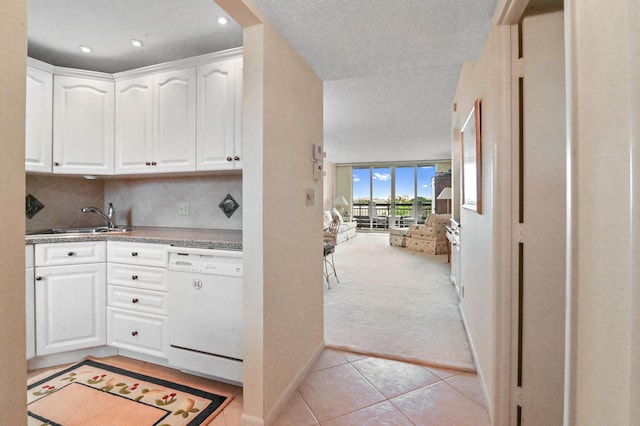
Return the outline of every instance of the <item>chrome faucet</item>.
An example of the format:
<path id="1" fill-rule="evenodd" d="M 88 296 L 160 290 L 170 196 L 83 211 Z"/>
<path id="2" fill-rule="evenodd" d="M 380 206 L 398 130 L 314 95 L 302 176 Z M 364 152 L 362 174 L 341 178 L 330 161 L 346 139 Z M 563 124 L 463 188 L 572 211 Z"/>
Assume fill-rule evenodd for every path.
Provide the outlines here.
<path id="1" fill-rule="evenodd" d="M 94 207 L 86 207 L 82 209 L 82 213 L 89 213 L 93 212 L 101 216 L 105 220 L 106 224 L 109 229 L 114 229 L 115 227 L 114 220 L 115 222 L 115 213 L 114 208 L 112 203 L 110 201 L 107 214 L 98 208 Z"/>

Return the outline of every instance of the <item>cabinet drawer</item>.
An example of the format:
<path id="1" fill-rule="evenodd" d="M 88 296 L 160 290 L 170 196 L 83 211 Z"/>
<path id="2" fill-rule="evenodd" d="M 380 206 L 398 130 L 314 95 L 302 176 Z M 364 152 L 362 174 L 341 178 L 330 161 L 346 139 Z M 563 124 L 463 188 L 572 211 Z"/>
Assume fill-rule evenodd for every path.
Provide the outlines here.
<path id="1" fill-rule="evenodd" d="M 133 243 L 112 241 L 108 241 L 107 249 L 109 262 L 126 263 L 126 264 L 150 266 L 161 267 L 167 267 L 168 257 L 166 250 L 168 246 L 160 244 L 138 243 Z"/>
<path id="2" fill-rule="evenodd" d="M 111 307 L 116 307 L 125 309 L 129 309 L 133 311 L 151 313 L 161 315 L 167 315 L 168 305 L 167 293 L 112 285 L 108 285 L 108 305 Z"/>
<path id="3" fill-rule="evenodd" d="M 168 337 L 166 323 L 167 318 L 164 316 L 142 313 L 138 313 L 110 307 L 107 310 L 107 344 L 113 346 L 133 351 L 163 358 L 166 358 L 166 349 L 168 346 Z"/>
<path id="4" fill-rule="evenodd" d="M 102 241 L 95 242 L 59 243 L 35 244 L 35 266 L 51 266 L 94 263 L 104 263 L 106 260 L 106 242 Z"/>
<path id="5" fill-rule="evenodd" d="M 159 291 L 167 291 L 167 271 L 163 268 L 141 266 L 113 263 L 107 263 L 107 282 L 110 284 L 129 287 L 139 289 L 143 289 Z"/>

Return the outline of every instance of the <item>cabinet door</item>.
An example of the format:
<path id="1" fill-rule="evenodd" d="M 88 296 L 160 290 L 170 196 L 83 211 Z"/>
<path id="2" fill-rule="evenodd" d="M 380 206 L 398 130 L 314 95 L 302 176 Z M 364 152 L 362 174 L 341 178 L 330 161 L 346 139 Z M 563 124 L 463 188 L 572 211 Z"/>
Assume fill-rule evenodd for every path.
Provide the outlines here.
<path id="1" fill-rule="evenodd" d="M 154 75 L 154 153 L 153 160 L 156 164 L 154 172 L 168 172 L 195 171 L 196 147 L 196 68 L 182 69 Z"/>
<path id="2" fill-rule="evenodd" d="M 98 346 L 106 344 L 106 264 L 101 263 L 80 265 L 45 267 L 37 267 L 35 273 L 36 348 L 36 352 L 38 356 Z"/>
<path id="3" fill-rule="evenodd" d="M 84 174 L 113 174 L 114 164 L 114 86 L 113 82 L 66 76 L 54 76 L 53 131 L 53 173 Z"/>
<path id="4" fill-rule="evenodd" d="M 197 140 L 197 170 L 225 170 L 234 168 L 235 144 L 235 105 L 236 101 L 235 86 L 235 60 L 228 60 L 198 67 L 197 71 L 198 85 L 197 97 L 198 101 Z"/>
<path id="5" fill-rule="evenodd" d="M 235 65 L 236 70 L 235 81 L 235 113 L 234 117 L 235 129 L 234 158 L 234 169 L 242 169 L 242 103 L 243 81 L 243 58 L 235 58 Z"/>
<path id="6" fill-rule="evenodd" d="M 153 76 L 145 76 L 138 78 L 116 82 L 115 89 L 115 106 L 116 110 L 115 125 L 115 174 L 138 173 L 149 173 L 154 172 L 153 163 L 152 133 L 153 119 Z"/>
<path id="7" fill-rule="evenodd" d="M 52 127 L 53 75 L 48 72 L 27 66 L 26 93 L 25 142 L 25 168 L 27 172 L 45 172 L 52 173 Z"/>

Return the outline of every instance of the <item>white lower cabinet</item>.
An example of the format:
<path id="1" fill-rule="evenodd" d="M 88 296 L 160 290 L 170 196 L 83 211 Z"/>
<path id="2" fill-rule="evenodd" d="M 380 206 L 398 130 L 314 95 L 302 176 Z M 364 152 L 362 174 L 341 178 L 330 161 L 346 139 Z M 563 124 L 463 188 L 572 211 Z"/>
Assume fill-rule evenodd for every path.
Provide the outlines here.
<path id="1" fill-rule="evenodd" d="M 74 255 L 69 255 L 69 264 L 61 266 L 39 266 L 43 247 L 36 245 L 35 291 L 36 341 L 36 355 L 40 356 L 104 345 L 106 341 L 106 316 L 105 312 L 106 300 L 106 266 L 103 259 L 102 263 L 73 264 L 77 261 Z M 73 244 L 78 247 L 95 244 L 104 244 L 104 242 Z M 75 253 L 71 249 L 67 253 Z M 48 246 L 53 244 L 42 244 Z"/>
<path id="2" fill-rule="evenodd" d="M 167 358 L 168 341 L 167 314 L 168 310 L 166 266 L 167 265 L 166 245 L 109 241 L 107 246 L 108 260 L 107 280 L 108 284 L 107 331 L 107 345 L 160 358 Z"/>

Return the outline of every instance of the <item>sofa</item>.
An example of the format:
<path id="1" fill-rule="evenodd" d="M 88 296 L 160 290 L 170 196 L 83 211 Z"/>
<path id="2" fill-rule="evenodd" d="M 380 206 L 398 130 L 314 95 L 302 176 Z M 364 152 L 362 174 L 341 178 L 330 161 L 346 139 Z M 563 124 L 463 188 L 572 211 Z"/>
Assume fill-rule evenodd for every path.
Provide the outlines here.
<path id="1" fill-rule="evenodd" d="M 446 235 L 446 227 L 450 221 L 450 214 L 432 214 L 428 216 L 425 225 L 413 225 L 408 228 L 408 236 L 406 239 L 406 248 L 416 251 L 434 255 L 447 253 L 448 243 Z"/>
<path id="2" fill-rule="evenodd" d="M 356 230 L 357 226 L 357 222 L 353 221 L 345 221 L 340 213 L 335 208 L 331 210 L 325 210 L 323 220 L 323 229 L 327 229 L 332 220 L 334 216 L 337 216 L 339 221 L 339 226 L 337 235 L 336 240 L 336 244 L 339 244 L 350 239 L 354 238 L 357 234 Z"/>

